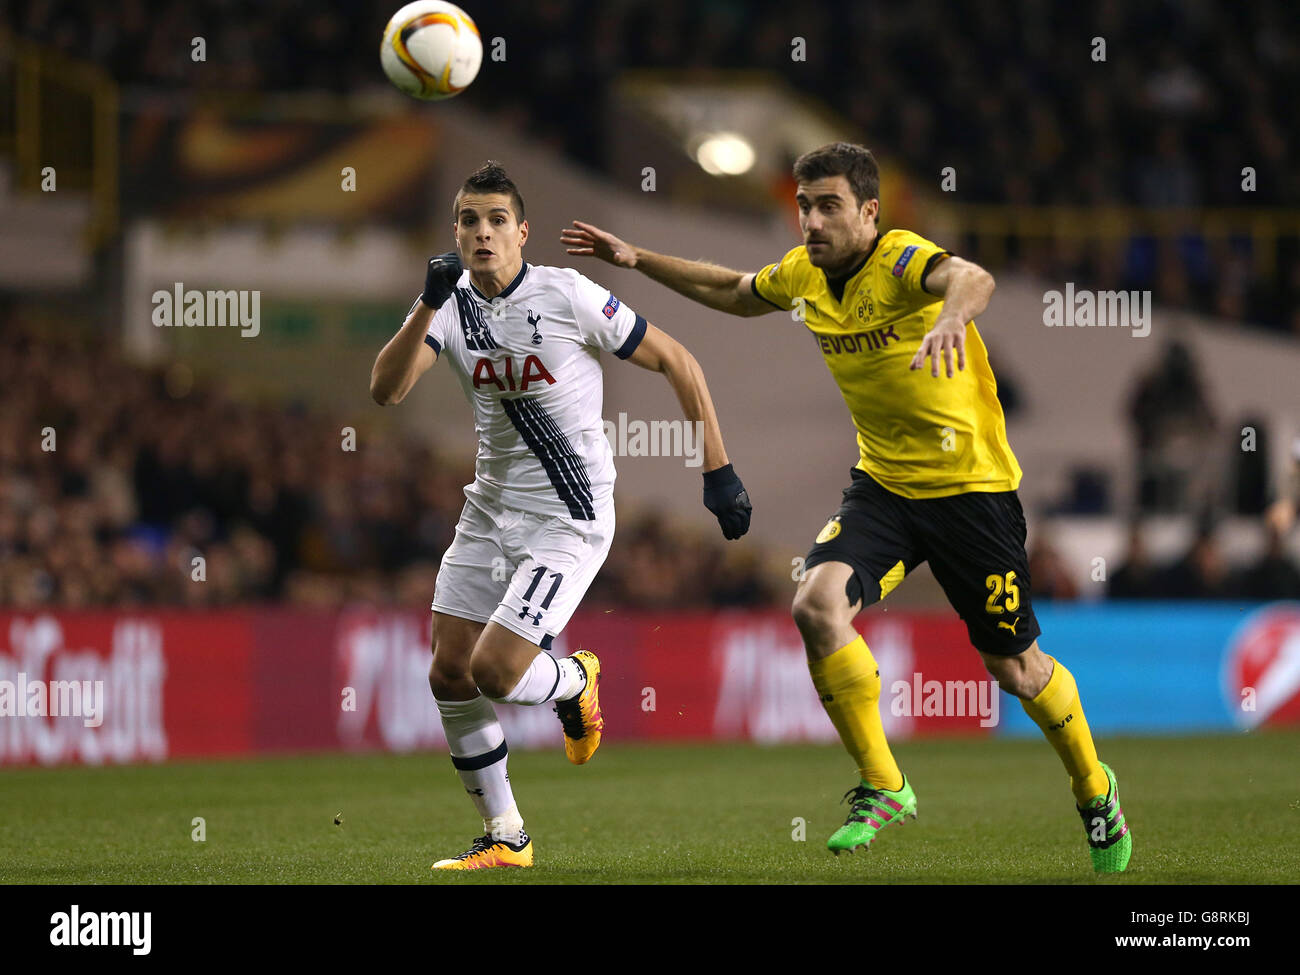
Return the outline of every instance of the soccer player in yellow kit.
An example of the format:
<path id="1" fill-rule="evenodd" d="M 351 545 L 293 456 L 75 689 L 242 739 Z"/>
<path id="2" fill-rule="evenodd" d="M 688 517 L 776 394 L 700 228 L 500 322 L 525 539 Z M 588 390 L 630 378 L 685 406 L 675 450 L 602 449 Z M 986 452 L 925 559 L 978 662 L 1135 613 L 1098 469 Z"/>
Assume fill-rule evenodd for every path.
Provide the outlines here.
<path id="1" fill-rule="evenodd" d="M 862 780 L 848 794 L 852 812 L 827 843 L 835 853 L 870 845 L 880 828 L 916 814 L 916 796 L 885 741 L 879 710 L 881 679 L 875 659 L 851 623 L 862 608 L 884 598 L 914 567 L 927 560 L 988 669 L 1002 688 L 1017 697 L 1058 754 L 1068 773 L 1095 870 L 1116 873 L 1127 867 L 1132 843 L 1111 769 L 1098 760 L 1074 679 L 1064 665 L 1038 648 L 1040 630 L 1031 605 L 1024 515 L 1016 493 L 1022 472 L 1009 446 L 986 350 L 972 318 L 984 312 L 995 285 L 990 273 L 908 230 L 878 231 L 879 177 L 876 160 L 863 146 L 835 142 L 804 154 L 794 165 L 803 244 L 754 274 L 653 253 L 579 220 L 561 234 L 569 253 L 596 257 L 643 274 L 708 307 L 746 317 L 778 310 L 796 311 L 816 343 L 854 418 L 860 457 L 839 509 L 814 540 L 791 609 L 804 641 L 813 683 Z"/>

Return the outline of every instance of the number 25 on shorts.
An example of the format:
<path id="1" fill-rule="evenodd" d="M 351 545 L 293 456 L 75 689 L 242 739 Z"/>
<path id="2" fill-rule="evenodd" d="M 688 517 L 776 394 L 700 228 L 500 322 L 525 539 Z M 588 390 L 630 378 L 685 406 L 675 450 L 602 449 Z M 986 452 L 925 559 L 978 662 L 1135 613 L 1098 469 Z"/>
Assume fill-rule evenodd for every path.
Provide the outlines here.
<path id="1" fill-rule="evenodd" d="M 993 615 L 999 615 L 1005 612 L 1014 612 L 1018 609 L 1020 601 L 1019 587 L 1015 583 L 1015 570 L 1006 572 L 1005 576 L 997 574 L 989 574 L 986 579 L 986 588 L 990 590 L 990 594 L 986 602 L 986 611 Z M 996 603 L 1005 594 L 1005 606 Z"/>

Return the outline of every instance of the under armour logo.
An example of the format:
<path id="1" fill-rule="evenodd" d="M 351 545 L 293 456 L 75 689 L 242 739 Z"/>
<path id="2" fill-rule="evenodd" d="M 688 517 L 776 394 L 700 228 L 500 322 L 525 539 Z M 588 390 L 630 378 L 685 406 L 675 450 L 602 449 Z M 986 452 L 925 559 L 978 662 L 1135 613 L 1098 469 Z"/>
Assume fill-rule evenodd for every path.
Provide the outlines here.
<path id="1" fill-rule="evenodd" d="M 468 323 L 468 331 L 470 342 L 473 343 L 473 347 L 481 347 L 485 341 L 487 334 L 487 329 L 484 323 L 477 321 L 472 321 Z"/>
<path id="2" fill-rule="evenodd" d="M 534 614 L 528 613 L 529 607 L 526 603 L 518 615 L 519 620 L 531 616 L 534 626 L 539 626 L 542 614 L 541 610 Z"/>

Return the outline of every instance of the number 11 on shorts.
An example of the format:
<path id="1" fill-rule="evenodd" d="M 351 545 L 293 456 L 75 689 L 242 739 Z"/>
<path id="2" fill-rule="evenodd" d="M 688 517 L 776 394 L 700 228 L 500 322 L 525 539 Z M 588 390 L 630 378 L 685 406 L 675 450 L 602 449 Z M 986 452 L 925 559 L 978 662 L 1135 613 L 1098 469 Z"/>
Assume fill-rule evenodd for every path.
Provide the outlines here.
<path id="1" fill-rule="evenodd" d="M 546 566 L 540 565 L 534 570 L 532 581 L 523 596 L 524 605 L 519 614 L 520 619 L 531 617 L 534 626 L 539 626 L 543 610 L 548 609 L 558 589 L 563 578 L 563 574 L 558 572 L 549 572 L 552 580 L 549 590 L 540 604 L 540 608 L 536 613 L 530 614 L 530 608 L 529 604 L 548 570 Z"/>

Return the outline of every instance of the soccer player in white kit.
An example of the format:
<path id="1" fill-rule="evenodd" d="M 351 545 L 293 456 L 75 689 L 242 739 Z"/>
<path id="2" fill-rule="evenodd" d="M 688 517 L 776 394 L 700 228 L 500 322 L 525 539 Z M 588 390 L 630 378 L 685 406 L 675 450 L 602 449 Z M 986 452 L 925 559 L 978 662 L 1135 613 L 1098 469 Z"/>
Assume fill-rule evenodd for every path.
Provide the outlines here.
<path id="1" fill-rule="evenodd" d="M 492 701 L 537 705 L 555 702 L 570 762 L 583 765 L 599 746 L 603 725 L 598 696 L 600 663 L 589 649 L 557 660 L 547 650 L 573 614 L 608 553 L 614 530 L 612 450 L 602 427 L 602 351 L 666 376 L 688 420 L 703 423 L 705 504 L 716 516 L 727 539 L 738 539 L 748 530 L 751 508 L 745 489 L 728 462 L 713 405 L 700 366 L 686 349 L 598 285 L 572 269 L 528 265 L 521 256 L 529 231 L 519 190 L 500 166 L 490 161 L 465 180 L 452 207 L 457 250 L 429 260 L 424 291 L 396 336 L 380 351 L 371 376 L 371 394 L 380 405 L 398 404 L 439 357 L 448 359 L 473 409 L 479 441 L 475 475 L 452 543 L 443 556 L 433 599 L 433 658 L 429 678 L 455 768 L 483 821 L 484 832 L 464 854 L 434 863 L 434 870 L 533 865 L 533 850 L 507 776 L 507 746 Z"/>

